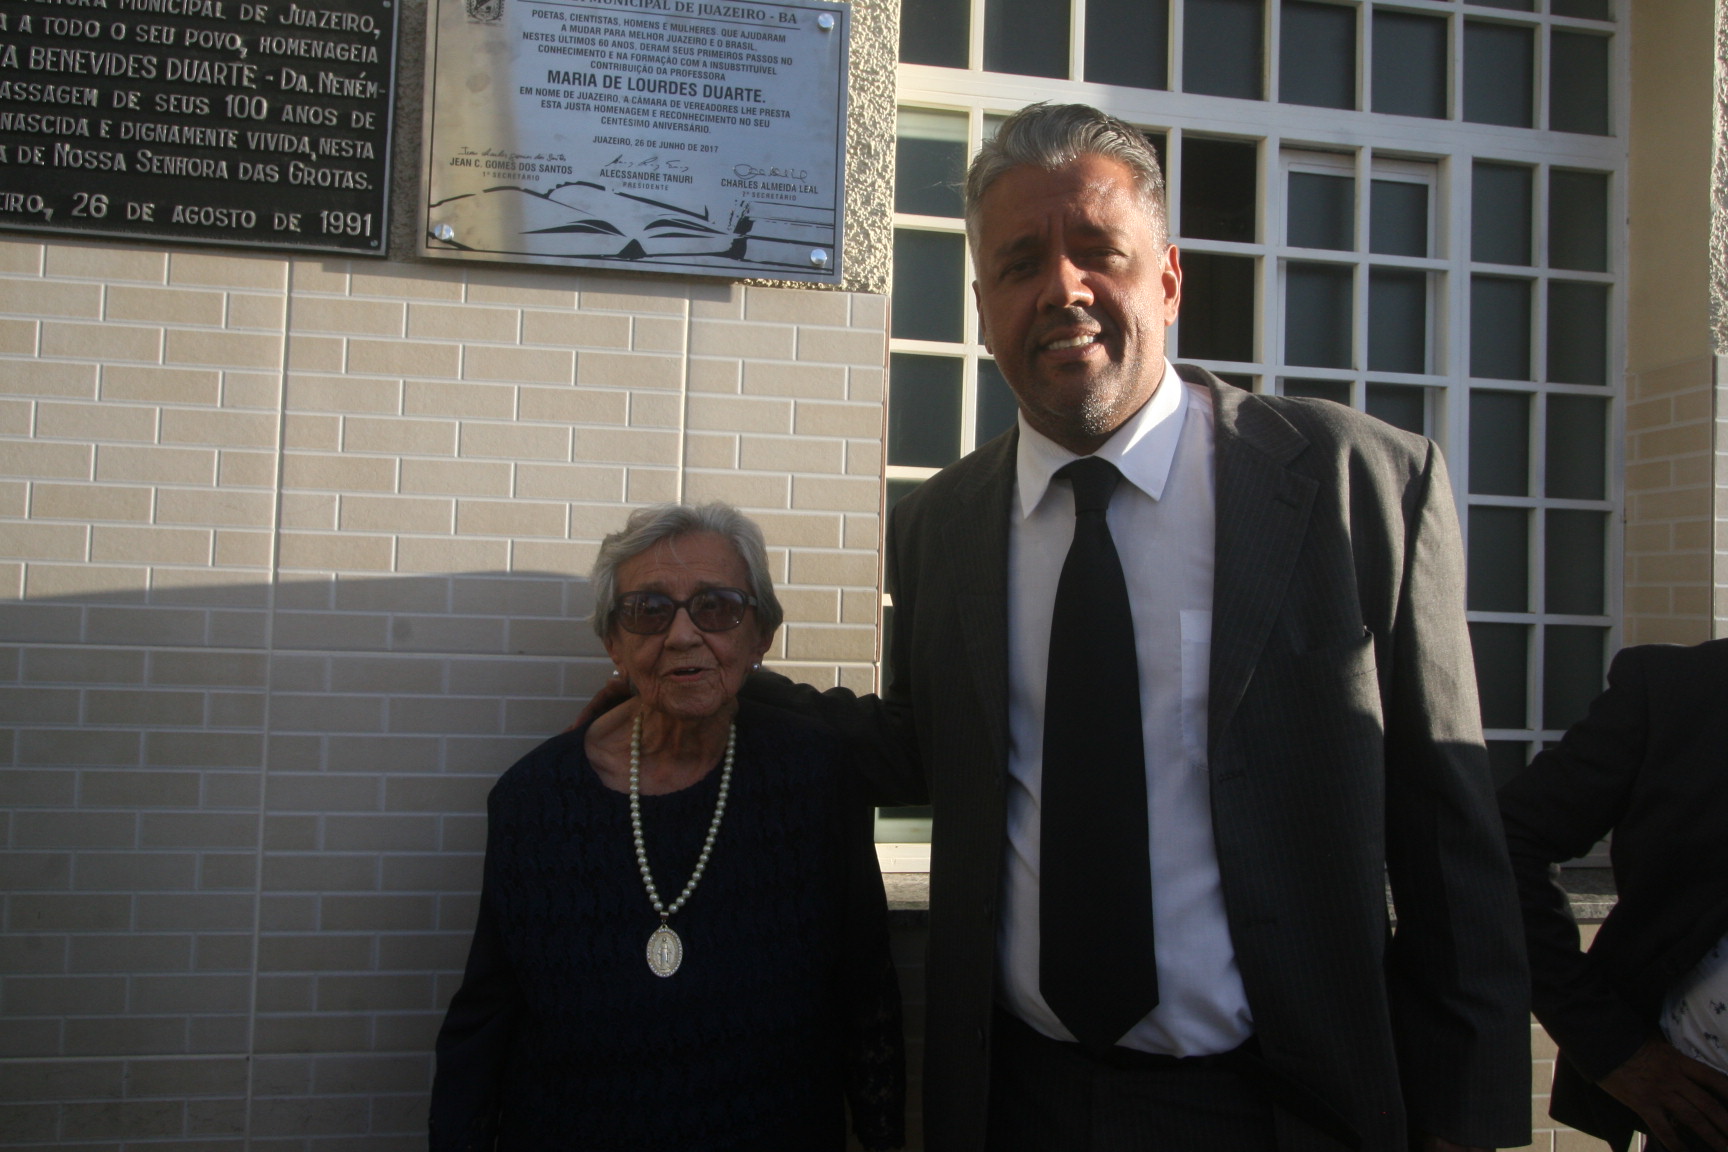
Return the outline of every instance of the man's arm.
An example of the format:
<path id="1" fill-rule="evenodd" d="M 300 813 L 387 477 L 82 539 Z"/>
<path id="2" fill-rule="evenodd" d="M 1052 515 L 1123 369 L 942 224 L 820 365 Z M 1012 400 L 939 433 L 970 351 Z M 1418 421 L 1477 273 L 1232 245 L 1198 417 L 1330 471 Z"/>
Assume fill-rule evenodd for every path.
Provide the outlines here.
<path id="1" fill-rule="evenodd" d="M 1530 1139 L 1528 985 L 1514 893 L 1481 735 L 1473 662 L 1463 609 L 1463 554 L 1445 467 L 1437 449 L 1430 444 L 1420 472 L 1405 493 L 1404 571 L 1393 635 L 1379 649 L 1391 665 L 1382 675 L 1386 731 L 1387 864 L 1398 922 L 1387 965 L 1410 1130 L 1427 1138 L 1472 1147 L 1520 1146 Z"/>

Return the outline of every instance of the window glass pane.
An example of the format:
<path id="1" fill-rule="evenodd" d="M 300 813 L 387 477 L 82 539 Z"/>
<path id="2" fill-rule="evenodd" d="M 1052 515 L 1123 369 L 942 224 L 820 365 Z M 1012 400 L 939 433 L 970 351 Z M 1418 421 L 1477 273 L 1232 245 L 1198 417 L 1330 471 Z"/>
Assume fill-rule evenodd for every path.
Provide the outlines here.
<path id="1" fill-rule="evenodd" d="M 1556 15 L 1576 18 L 1608 21 L 1613 19 L 1610 0 L 1551 0 L 1551 12 Z"/>
<path id="2" fill-rule="evenodd" d="M 1086 81 L 1150 89 L 1168 88 L 1168 0 L 1088 0 L 1086 6 L 1085 77 Z"/>
<path id="3" fill-rule="evenodd" d="M 1291 246 L 1340 250 L 1354 250 L 1354 180 L 1348 177 L 1291 171 L 1288 182 L 1288 207 L 1287 218 L 1288 242 Z"/>
<path id="4" fill-rule="evenodd" d="M 1221 371 L 1212 373 L 1220 380 L 1246 391 L 1254 391 L 1256 377 L 1250 374 L 1226 372 Z"/>
<path id="5" fill-rule="evenodd" d="M 1284 0 L 1281 9 L 1280 84 L 1279 100 L 1284 103 L 1347 109 L 1355 108 L 1356 9 L 1340 5 L 1312 3 L 1307 0 Z"/>
<path id="6" fill-rule="evenodd" d="M 1429 255 L 1428 187 L 1423 184 L 1378 179 L 1372 181 L 1370 212 L 1370 251 L 1380 254 L 1425 257 Z"/>
<path id="7" fill-rule="evenodd" d="M 1253 258 L 1189 251 L 1183 254 L 1183 298 L 1176 334 L 1181 356 L 1202 360 L 1253 361 L 1255 322 L 1255 262 Z"/>
<path id="8" fill-rule="evenodd" d="M 960 434 L 963 360 L 956 358 L 897 353 L 890 356 L 890 390 L 887 464 L 942 467 L 961 456 Z"/>
<path id="9" fill-rule="evenodd" d="M 908 479 L 886 479 L 886 505 L 890 510 L 901 499 L 919 486 L 924 481 Z M 883 637 L 886 644 L 886 630 Z M 890 607 L 886 611 L 893 611 Z"/>
<path id="10" fill-rule="evenodd" d="M 1466 0 L 1478 6 L 1523 11 L 1534 11 L 1534 5 L 1533 0 Z"/>
<path id="11" fill-rule="evenodd" d="M 1547 401 L 1545 494 L 1552 499 L 1605 499 L 1607 405 L 1605 401 L 1579 396 L 1550 395 Z"/>
<path id="12" fill-rule="evenodd" d="M 1523 612 L 1529 610 L 1529 511 L 1523 508 L 1474 506 L 1469 509 L 1467 608 L 1473 611 Z"/>
<path id="13" fill-rule="evenodd" d="M 1604 649 L 1607 629 L 1581 626 L 1551 625 L 1545 629 L 1544 645 L 1543 728 L 1558 730 L 1567 728 L 1585 715 L 1589 705 L 1604 688 Z"/>
<path id="14" fill-rule="evenodd" d="M 1421 373 L 1427 371 L 1427 273 L 1413 270 L 1375 268 L 1370 271 L 1368 368 L 1377 371 Z"/>
<path id="15" fill-rule="evenodd" d="M 1472 259 L 1481 262 L 1526 265 L 1531 263 L 1533 169 L 1522 166 L 1495 164 L 1477 161 L 1472 167 Z"/>
<path id="16" fill-rule="evenodd" d="M 1494 785 L 1498 788 L 1517 776 L 1527 765 L 1532 754 L 1527 743 L 1520 741 L 1486 741 L 1487 752 Z"/>
<path id="17" fill-rule="evenodd" d="M 1500 277 L 1474 276 L 1471 285 L 1471 320 L 1470 374 L 1477 377 L 1525 380 L 1530 379 L 1530 281 Z"/>
<path id="18" fill-rule="evenodd" d="M 1016 421 L 1017 403 L 1014 395 L 993 359 L 979 359 L 977 367 L 977 407 L 975 415 L 976 445 L 982 445 L 1013 426 Z"/>
<path id="19" fill-rule="evenodd" d="M 903 338 L 958 342 L 963 338 L 963 308 L 966 300 L 964 278 L 964 236 L 959 233 L 945 233 L 896 228 L 894 235 L 893 290 L 891 300 L 891 335 Z"/>
<path id="20" fill-rule="evenodd" d="M 1366 388 L 1365 408 L 1370 415 L 1401 429 L 1421 435 L 1427 435 L 1427 389 L 1415 386 L 1369 383 Z"/>
<path id="21" fill-rule="evenodd" d="M 1554 267 L 1590 271 L 1608 271 L 1607 244 L 1608 174 L 1551 169 L 1549 177 L 1549 264 Z"/>
<path id="22" fill-rule="evenodd" d="M 1481 707 L 1482 723 L 1485 728 L 1523 728 L 1527 726 L 1528 629 L 1525 625 L 1472 622 L 1469 626 Z"/>
<path id="23" fill-rule="evenodd" d="M 1264 0 L 1185 0 L 1183 61 L 1184 88 L 1187 92 L 1258 100 L 1262 99 Z"/>
<path id="24" fill-rule="evenodd" d="M 1327 400 L 1346 406 L 1350 405 L 1350 383 L 1342 381 L 1318 380 L 1290 378 L 1281 378 L 1279 384 L 1281 393 L 1286 396 L 1315 398 Z"/>
<path id="25" fill-rule="evenodd" d="M 1547 378 L 1550 382 L 1599 385 L 1607 383 L 1607 320 L 1608 284 L 1550 281 L 1549 286 L 1547 356 Z"/>
<path id="26" fill-rule="evenodd" d="M 1252 242 L 1256 236 L 1257 147 L 1254 142 L 1185 136 L 1182 142 L 1181 202 L 1181 232 L 1183 237 Z"/>
<path id="27" fill-rule="evenodd" d="M 1447 36 L 1445 19 L 1376 9 L 1373 16 L 1372 83 L 1372 108 L 1373 112 L 1437 118 L 1447 117 Z"/>
<path id="28" fill-rule="evenodd" d="M 1467 21 L 1465 29 L 1464 119 L 1471 122 L 1521 127 L 1533 127 L 1533 31 L 1530 27 Z"/>
<path id="29" fill-rule="evenodd" d="M 1530 398 L 1527 394 L 1473 389 L 1470 396 L 1469 491 L 1473 494 L 1513 496 L 1529 495 Z"/>
<path id="30" fill-rule="evenodd" d="M 895 187 L 895 211 L 957 218 L 962 215 L 962 200 L 959 188 L 963 175 L 967 151 L 967 118 L 965 114 L 900 108 L 897 115 Z"/>
<path id="31" fill-rule="evenodd" d="M 1069 63 L 1069 0 L 985 0 L 984 67 L 985 71 L 1067 79 Z"/>
<path id="32" fill-rule="evenodd" d="M 899 60 L 906 63 L 958 68 L 968 67 L 969 0 L 902 0 L 900 25 Z"/>
<path id="33" fill-rule="evenodd" d="M 1609 38 L 1554 29 L 1551 35 L 1550 128 L 1557 131 L 1602 135 L 1609 135 Z"/>
<path id="34" fill-rule="evenodd" d="M 1285 362 L 1294 365 L 1346 368 L 1351 367 L 1353 269 L 1348 266 L 1292 262 L 1285 269 Z"/>
<path id="35" fill-rule="evenodd" d="M 1582 510 L 1551 509 L 1546 512 L 1545 591 L 1544 610 L 1549 613 L 1579 615 L 1602 615 L 1605 611 L 1606 586 L 1605 581 L 1607 513 Z"/>
<path id="36" fill-rule="evenodd" d="M 932 806 L 878 807 L 874 843 L 929 843 L 932 838 Z"/>

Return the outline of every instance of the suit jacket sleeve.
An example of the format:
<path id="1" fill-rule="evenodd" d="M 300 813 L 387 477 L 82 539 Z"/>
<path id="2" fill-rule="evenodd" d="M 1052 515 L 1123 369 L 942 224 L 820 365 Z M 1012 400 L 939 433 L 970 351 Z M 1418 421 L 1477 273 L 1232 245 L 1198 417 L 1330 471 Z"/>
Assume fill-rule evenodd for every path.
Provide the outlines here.
<path id="1" fill-rule="evenodd" d="M 1646 651 L 1635 648 L 1622 651 L 1612 663 L 1607 691 L 1593 702 L 1585 719 L 1573 727 L 1558 745 L 1539 754 L 1525 771 L 1501 789 L 1500 802 L 1520 898 L 1533 978 L 1534 1011 L 1572 1064 L 1595 1082 L 1626 1060 L 1654 1032 L 1649 1021 L 1617 991 L 1595 961 L 1583 951 L 1565 892 L 1559 887 L 1552 865 L 1584 855 L 1621 820 L 1645 757 L 1649 728 Z"/>
<path id="2" fill-rule="evenodd" d="M 1411 1130 L 1473 1146 L 1519 1146 L 1529 1139 L 1528 1067 L 1529 1053 L 1528 980 L 1512 883 L 1481 734 L 1473 662 L 1464 613 L 1462 550 L 1444 461 L 1431 444 L 1420 475 L 1405 492 L 1404 579 L 1398 602 L 1381 694 L 1386 709 L 1387 865 L 1397 918 L 1387 977 Z"/>

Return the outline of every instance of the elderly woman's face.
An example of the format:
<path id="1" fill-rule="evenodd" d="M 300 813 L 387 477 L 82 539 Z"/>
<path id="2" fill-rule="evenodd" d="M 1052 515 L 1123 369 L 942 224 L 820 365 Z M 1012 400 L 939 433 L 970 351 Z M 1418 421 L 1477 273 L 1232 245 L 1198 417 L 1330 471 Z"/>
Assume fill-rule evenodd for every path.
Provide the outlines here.
<path id="1" fill-rule="evenodd" d="M 678 719 L 699 719 L 714 715 L 729 705 L 752 668 L 768 649 L 773 635 L 763 635 L 752 607 L 737 628 L 705 633 L 694 624 L 687 609 L 676 610 L 670 628 L 656 636 L 635 634 L 614 623 L 605 647 L 621 674 L 630 680 L 646 712 L 657 712 Z M 667 539 L 622 563 L 617 570 L 617 593 L 657 592 L 680 602 L 708 588 L 733 588 L 750 592 L 748 569 L 729 540 L 717 533 L 699 532 Z"/>

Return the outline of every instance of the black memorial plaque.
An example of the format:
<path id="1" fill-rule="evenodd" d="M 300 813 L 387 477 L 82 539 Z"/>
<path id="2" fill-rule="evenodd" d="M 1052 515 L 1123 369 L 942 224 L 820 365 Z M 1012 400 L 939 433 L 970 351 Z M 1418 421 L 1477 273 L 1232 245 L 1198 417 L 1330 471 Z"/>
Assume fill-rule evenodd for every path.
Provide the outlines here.
<path id="1" fill-rule="evenodd" d="M 383 255 L 385 248 L 397 11 L 391 0 L 0 0 L 0 229 Z"/>

